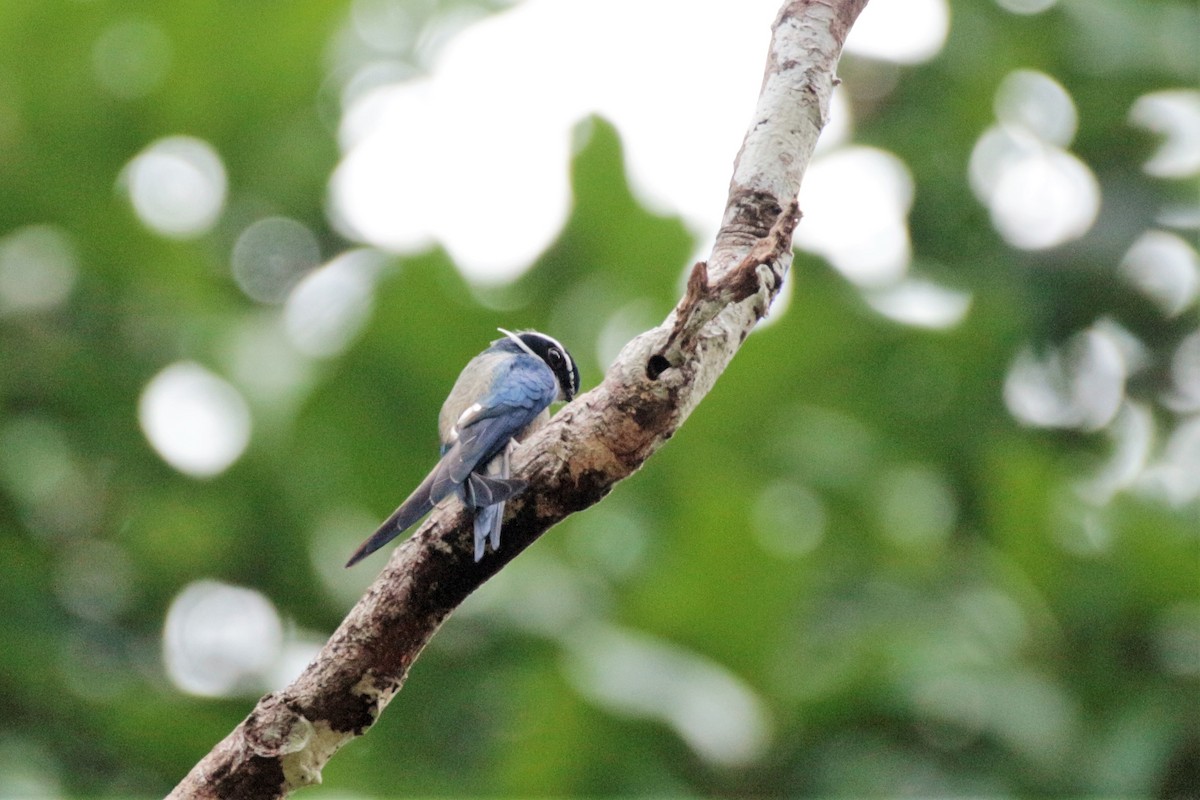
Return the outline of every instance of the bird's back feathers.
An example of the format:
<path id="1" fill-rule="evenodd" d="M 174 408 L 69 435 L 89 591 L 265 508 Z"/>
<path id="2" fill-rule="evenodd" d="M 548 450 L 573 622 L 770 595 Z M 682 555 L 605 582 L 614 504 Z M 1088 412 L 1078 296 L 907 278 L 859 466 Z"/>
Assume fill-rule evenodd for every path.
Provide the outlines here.
<path id="1" fill-rule="evenodd" d="M 412 525 L 452 493 L 456 493 L 464 503 L 475 511 L 475 559 L 481 559 L 485 540 L 490 539 L 494 550 L 499 546 L 500 525 L 505 502 L 526 488 L 527 482 L 509 477 L 508 450 L 515 437 L 525 435 L 562 391 L 557 376 L 541 358 L 514 345 L 510 338 L 496 341 L 464 368 L 442 408 L 439 418 L 442 458 L 416 489 L 360 547 L 347 563 L 349 567 L 371 554 Z"/>

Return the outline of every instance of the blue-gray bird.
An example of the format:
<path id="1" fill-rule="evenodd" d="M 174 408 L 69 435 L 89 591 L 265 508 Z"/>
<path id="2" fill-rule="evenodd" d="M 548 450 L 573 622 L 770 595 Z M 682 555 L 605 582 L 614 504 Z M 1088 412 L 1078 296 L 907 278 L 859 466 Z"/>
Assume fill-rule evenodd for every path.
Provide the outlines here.
<path id="1" fill-rule="evenodd" d="M 549 420 L 548 406 L 556 400 L 570 401 L 579 390 L 580 374 L 568 351 L 553 337 L 534 331 L 512 332 L 499 328 L 504 335 L 465 365 L 438 415 L 442 458 L 420 485 L 356 551 L 345 566 L 353 566 L 407 529 L 452 493 L 474 512 L 474 559 L 480 561 L 489 538 L 493 551 L 498 550 L 505 502 L 525 488 L 527 482 L 510 477 L 510 455 L 517 443 Z"/>

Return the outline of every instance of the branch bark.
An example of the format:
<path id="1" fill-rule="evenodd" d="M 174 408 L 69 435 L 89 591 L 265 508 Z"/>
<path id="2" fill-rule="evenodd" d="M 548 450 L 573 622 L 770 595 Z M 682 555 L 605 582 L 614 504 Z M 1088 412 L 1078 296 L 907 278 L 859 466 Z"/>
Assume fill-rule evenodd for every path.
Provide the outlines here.
<path id="1" fill-rule="evenodd" d="M 169 796 L 173 798 L 282 798 L 295 788 L 319 782 L 324 764 L 347 741 L 366 732 L 403 684 L 411 666 L 443 621 L 474 590 L 561 519 L 598 502 L 669 439 L 713 385 L 779 291 L 791 261 L 792 232 L 800 217 L 796 202 L 801 179 L 827 117 L 835 70 L 846 35 L 867 0 L 790 0 L 776 18 L 758 106 L 734 168 L 724 218 L 709 260 L 694 265 L 684 297 L 663 323 L 629 341 L 601 384 L 570 404 L 514 454 L 514 474 L 529 481 L 530 489 L 509 503 L 502 550 L 474 563 L 470 520 L 457 503 L 435 511 L 416 534 L 395 549 L 387 565 L 303 674 L 285 689 L 262 698 L 247 718 L 194 767 Z"/>

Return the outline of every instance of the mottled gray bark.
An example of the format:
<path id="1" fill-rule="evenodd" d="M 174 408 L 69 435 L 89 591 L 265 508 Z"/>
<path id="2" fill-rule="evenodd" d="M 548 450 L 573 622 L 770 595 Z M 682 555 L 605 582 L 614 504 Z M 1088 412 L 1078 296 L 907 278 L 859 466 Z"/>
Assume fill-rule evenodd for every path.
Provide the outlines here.
<path id="1" fill-rule="evenodd" d="M 172 798 L 280 798 L 295 788 L 320 781 L 321 768 L 340 746 L 366 731 L 402 685 L 412 664 L 443 621 L 473 591 L 558 521 L 599 501 L 669 439 L 713 385 L 779 291 L 791 261 L 791 234 L 800 216 L 795 204 L 800 182 L 826 118 L 842 43 L 867 0 L 794 0 L 785 4 L 776 20 L 758 106 L 734 168 L 725 215 L 710 259 L 694 266 L 685 295 L 665 322 L 628 343 L 599 386 L 571 403 L 514 454 L 514 474 L 529 481 L 530 489 L 510 502 L 502 549 L 474 563 L 471 524 L 457 503 L 435 511 L 415 535 L 396 548 L 384 570 L 301 676 L 285 689 L 262 698 L 247 718 L 196 765 L 171 794 Z"/>

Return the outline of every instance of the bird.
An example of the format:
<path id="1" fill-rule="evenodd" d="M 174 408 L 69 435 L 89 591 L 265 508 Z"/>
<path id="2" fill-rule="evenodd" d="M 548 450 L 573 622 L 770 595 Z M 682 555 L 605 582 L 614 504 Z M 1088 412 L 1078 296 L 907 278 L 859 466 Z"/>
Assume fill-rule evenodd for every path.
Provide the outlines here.
<path id="1" fill-rule="evenodd" d="M 580 372 L 566 348 L 551 336 L 530 329 L 515 333 L 498 327 L 503 336 L 468 362 L 458 377 L 439 413 L 440 460 L 416 489 L 353 554 L 345 566 L 350 567 L 377 551 L 454 493 L 474 515 L 474 560 L 480 562 L 489 539 L 493 552 L 499 550 L 501 525 L 505 502 L 528 487 L 526 481 L 511 477 L 511 454 L 518 443 L 549 420 L 549 407 L 555 401 L 571 401 L 580 389 Z"/>

